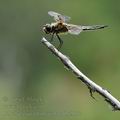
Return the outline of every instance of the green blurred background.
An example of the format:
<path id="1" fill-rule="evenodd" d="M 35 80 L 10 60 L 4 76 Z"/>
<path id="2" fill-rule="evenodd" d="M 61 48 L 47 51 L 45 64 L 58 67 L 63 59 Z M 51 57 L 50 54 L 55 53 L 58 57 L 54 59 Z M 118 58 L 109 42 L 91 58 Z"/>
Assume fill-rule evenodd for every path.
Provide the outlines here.
<path id="1" fill-rule="evenodd" d="M 90 25 L 97 24 L 102 24 L 109 25 L 109 28 L 91 32 L 85 32 L 77 36 L 68 35 L 60 37 L 64 40 L 64 44 L 61 50 L 63 53 L 70 57 L 73 62 L 80 70 L 98 84 L 110 91 L 114 96 L 120 100 L 120 30 L 120 1 L 108 0 L 56 0 L 1 0 L 0 3 L 0 119 L 7 120 L 96 120 L 107 119 L 111 120 L 116 119 L 120 119 L 120 112 L 113 112 L 111 108 L 104 100 L 104 99 L 95 93 L 96 101 L 90 97 L 87 87 L 70 72 L 66 70 L 59 60 L 56 59 L 41 42 L 41 39 L 44 35 L 47 39 L 51 39 L 49 35 L 45 35 L 42 31 L 42 27 L 44 24 L 52 22 L 54 20 L 46 13 L 51 10 L 58 12 L 72 17 L 71 23 L 76 24 Z M 52 43 L 56 46 L 58 46 L 58 41 L 56 40 Z"/>

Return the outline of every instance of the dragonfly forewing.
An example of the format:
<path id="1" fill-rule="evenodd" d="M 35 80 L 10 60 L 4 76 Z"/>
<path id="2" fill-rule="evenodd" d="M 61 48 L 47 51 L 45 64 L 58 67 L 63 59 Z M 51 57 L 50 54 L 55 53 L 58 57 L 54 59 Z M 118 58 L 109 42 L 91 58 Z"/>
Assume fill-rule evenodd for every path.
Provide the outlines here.
<path id="1" fill-rule="evenodd" d="M 67 22 L 71 19 L 70 18 L 69 16 L 65 16 L 53 11 L 49 11 L 48 14 L 53 17 L 54 17 L 54 20 L 57 21 Z"/>

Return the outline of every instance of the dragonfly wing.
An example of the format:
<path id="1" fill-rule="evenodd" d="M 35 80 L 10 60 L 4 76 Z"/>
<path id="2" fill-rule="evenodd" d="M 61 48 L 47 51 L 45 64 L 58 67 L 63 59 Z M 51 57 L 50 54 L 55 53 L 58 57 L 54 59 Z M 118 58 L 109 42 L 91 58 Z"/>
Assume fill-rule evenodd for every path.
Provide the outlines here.
<path id="1" fill-rule="evenodd" d="M 61 21 L 66 22 L 70 20 L 70 17 L 69 16 L 65 16 L 60 14 L 53 11 L 49 11 L 48 14 L 53 17 L 54 17 L 54 20 L 57 21 Z"/>
<path id="2" fill-rule="evenodd" d="M 82 27 L 80 26 L 75 25 L 71 24 L 67 24 L 68 33 L 76 35 L 80 34 L 82 31 Z"/>

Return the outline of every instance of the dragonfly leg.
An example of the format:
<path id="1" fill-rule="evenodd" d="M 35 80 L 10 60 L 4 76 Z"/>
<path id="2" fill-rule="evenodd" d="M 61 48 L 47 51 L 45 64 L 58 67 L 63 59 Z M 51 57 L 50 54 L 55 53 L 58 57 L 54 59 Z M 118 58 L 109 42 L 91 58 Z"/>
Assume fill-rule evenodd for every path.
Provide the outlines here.
<path id="1" fill-rule="evenodd" d="M 57 33 L 56 35 L 60 43 L 57 49 L 60 50 L 61 46 L 62 48 L 63 42 Z"/>
<path id="2" fill-rule="evenodd" d="M 51 42 L 52 42 L 54 37 L 54 33 L 53 33 L 51 38 L 50 41 Z"/>

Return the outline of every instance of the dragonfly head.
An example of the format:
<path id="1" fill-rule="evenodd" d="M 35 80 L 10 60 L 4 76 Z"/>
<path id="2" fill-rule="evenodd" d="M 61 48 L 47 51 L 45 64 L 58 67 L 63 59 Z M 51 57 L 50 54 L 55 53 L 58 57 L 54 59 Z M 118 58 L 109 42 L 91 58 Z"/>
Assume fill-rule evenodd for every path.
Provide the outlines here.
<path id="1" fill-rule="evenodd" d="M 43 31 L 47 34 L 51 33 L 52 29 L 52 28 L 50 24 L 47 24 L 43 26 Z"/>

